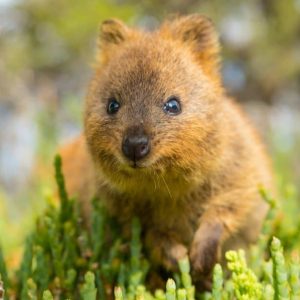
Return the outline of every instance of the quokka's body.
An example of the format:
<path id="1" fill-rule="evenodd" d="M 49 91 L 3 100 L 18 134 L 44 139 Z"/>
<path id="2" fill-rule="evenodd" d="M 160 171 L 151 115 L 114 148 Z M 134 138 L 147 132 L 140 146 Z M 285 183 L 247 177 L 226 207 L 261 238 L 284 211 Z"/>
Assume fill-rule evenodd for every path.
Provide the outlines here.
<path id="1" fill-rule="evenodd" d="M 259 184 L 272 189 L 272 174 L 264 148 L 254 129 L 238 105 L 226 96 L 223 89 L 219 72 L 219 47 L 218 38 L 211 22 L 203 16 L 191 15 L 166 22 L 155 32 L 145 32 L 131 29 L 115 19 L 102 23 L 100 38 L 100 48 L 94 76 L 89 87 L 85 108 L 84 122 L 85 126 L 84 133 L 72 143 L 61 149 L 67 186 L 71 194 L 76 195 L 81 199 L 85 218 L 89 218 L 90 200 L 95 194 L 99 195 L 110 213 L 118 218 L 125 228 L 134 216 L 138 216 L 142 223 L 144 244 L 153 265 L 172 269 L 179 258 L 189 254 L 195 278 L 209 275 L 215 262 L 221 259 L 224 251 L 229 248 L 246 247 L 257 238 L 267 208 L 258 191 Z"/>

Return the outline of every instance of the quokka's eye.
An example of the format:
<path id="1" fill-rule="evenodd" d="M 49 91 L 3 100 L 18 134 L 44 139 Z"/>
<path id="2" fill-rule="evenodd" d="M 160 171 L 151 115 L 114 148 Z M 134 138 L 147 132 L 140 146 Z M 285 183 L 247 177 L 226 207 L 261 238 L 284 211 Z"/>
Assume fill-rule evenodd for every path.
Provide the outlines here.
<path id="1" fill-rule="evenodd" d="M 166 101 L 163 108 L 164 110 L 164 112 L 170 115 L 179 115 L 177 114 L 181 113 L 181 106 L 179 101 L 177 97 L 173 96 L 169 98 L 167 102 Z"/>
<path id="2" fill-rule="evenodd" d="M 110 98 L 112 99 L 109 99 L 107 107 L 107 113 L 111 115 L 117 113 L 120 107 L 120 103 L 114 98 Z"/>

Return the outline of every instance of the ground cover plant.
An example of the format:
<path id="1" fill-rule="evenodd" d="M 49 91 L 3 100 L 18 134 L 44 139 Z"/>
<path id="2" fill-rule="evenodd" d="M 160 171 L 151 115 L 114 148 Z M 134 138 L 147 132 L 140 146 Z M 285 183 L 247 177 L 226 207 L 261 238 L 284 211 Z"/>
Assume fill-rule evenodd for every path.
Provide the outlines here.
<path id="1" fill-rule="evenodd" d="M 276 201 L 261 188 L 260 192 L 262 197 L 268 202 L 270 208 L 257 244 L 253 246 L 247 259 L 243 250 L 226 252 L 227 271 L 218 264 L 214 267 L 212 288 L 211 292 L 197 293 L 192 283 L 188 258 L 178 262 L 180 272 L 176 274 L 171 274 L 165 285 L 165 289 L 149 290 L 147 283 L 149 271 L 151 267 L 143 254 L 143 249 L 140 239 L 141 228 L 138 219 L 132 220 L 131 240 L 127 241 L 122 238 L 119 227 L 114 220 L 107 216 L 98 199 L 94 199 L 91 219 L 91 229 L 87 230 L 81 220 L 76 199 L 70 198 L 65 188 L 64 179 L 61 169 L 61 159 L 58 155 L 55 159 L 55 170 L 60 202 L 58 206 L 50 205 L 38 219 L 34 230 L 27 238 L 20 266 L 17 271 L 7 269 L 3 255 L 0 249 L 0 272 L 1 276 L 0 291 L 0 299 L 20 299 L 25 300 L 46 299 L 74 299 L 93 300 L 97 299 L 138 300 L 174 300 L 213 299 L 217 300 L 226 299 L 259 299 L 300 299 L 300 266 L 298 258 L 300 221 L 294 220 L 294 226 L 290 227 L 283 216 L 279 215 L 280 210 Z M 111 238 L 107 241 L 108 233 Z"/>

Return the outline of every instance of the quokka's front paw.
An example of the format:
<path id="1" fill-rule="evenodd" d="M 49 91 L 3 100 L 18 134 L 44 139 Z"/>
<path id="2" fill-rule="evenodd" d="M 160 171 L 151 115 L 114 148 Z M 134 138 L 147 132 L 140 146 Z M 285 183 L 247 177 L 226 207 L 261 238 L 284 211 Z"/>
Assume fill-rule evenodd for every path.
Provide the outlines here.
<path id="1" fill-rule="evenodd" d="M 157 266 L 162 266 L 168 271 L 178 271 L 178 260 L 182 259 L 188 255 L 188 250 L 186 246 L 177 241 L 174 237 L 167 235 L 159 233 L 152 233 L 148 235 L 146 241 L 146 246 L 148 243 L 148 249 L 150 253 L 150 257 L 153 264 Z"/>
<path id="2" fill-rule="evenodd" d="M 200 226 L 195 235 L 190 251 L 190 257 L 193 277 L 194 281 L 202 280 L 211 276 L 212 270 L 215 264 L 219 260 L 221 249 L 221 245 L 220 245 L 223 228 L 221 224 L 217 223 L 213 224 L 204 224 Z"/>
<path id="3" fill-rule="evenodd" d="M 174 272 L 178 271 L 178 261 L 182 259 L 188 255 L 188 251 L 186 247 L 180 243 L 176 243 L 172 244 L 167 243 L 162 245 L 161 246 L 159 250 L 159 248 L 155 249 L 153 253 L 154 257 L 155 260 L 159 260 L 159 264 L 163 266 L 167 271 L 171 271 Z"/>
<path id="4" fill-rule="evenodd" d="M 177 243 L 179 244 L 173 244 L 169 249 L 165 249 L 167 250 L 167 255 L 165 256 L 165 260 L 164 264 L 166 268 L 173 271 L 177 271 L 178 269 L 178 261 L 182 259 L 188 255 L 188 251 L 186 247 L 184 245 Z"/>

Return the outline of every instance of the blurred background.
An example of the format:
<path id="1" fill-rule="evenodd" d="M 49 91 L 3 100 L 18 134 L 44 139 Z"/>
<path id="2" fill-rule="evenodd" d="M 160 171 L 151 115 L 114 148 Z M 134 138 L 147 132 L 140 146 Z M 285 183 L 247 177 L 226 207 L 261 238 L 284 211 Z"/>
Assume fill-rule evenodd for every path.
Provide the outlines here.
<path id="1" fill-rule="evenodd" d="M 254 0 L 250 1 L 232 0 L 225 1 L 221 0 L 152 0 L 91 0 L 87 1 L 71 0 L 0 0 L 0 243 L 4 244 L 4 250 L 8 252 L 18 246 L 34 222 L 34 216 L 40 213 L 53 193 L 53 175 L 52 160 L 58 146 L 77 135 L 82 128 L 82 108 L 87 86 L 92 72 L 99 24 L 105 19 L 113 17 L 120 18 L 129 25 L 152 29 L 156 28 L 165 17 L 174 13 L 202 13 L 212 18 L 220 34 L 223 60 L 222 75 L 229 94 L 236 98 L 247 109 L 267 143 L 274 162 L 283 206 L 294 213 L 295 217 L 299 216 L 300 153 L 300 0 Z"/>

